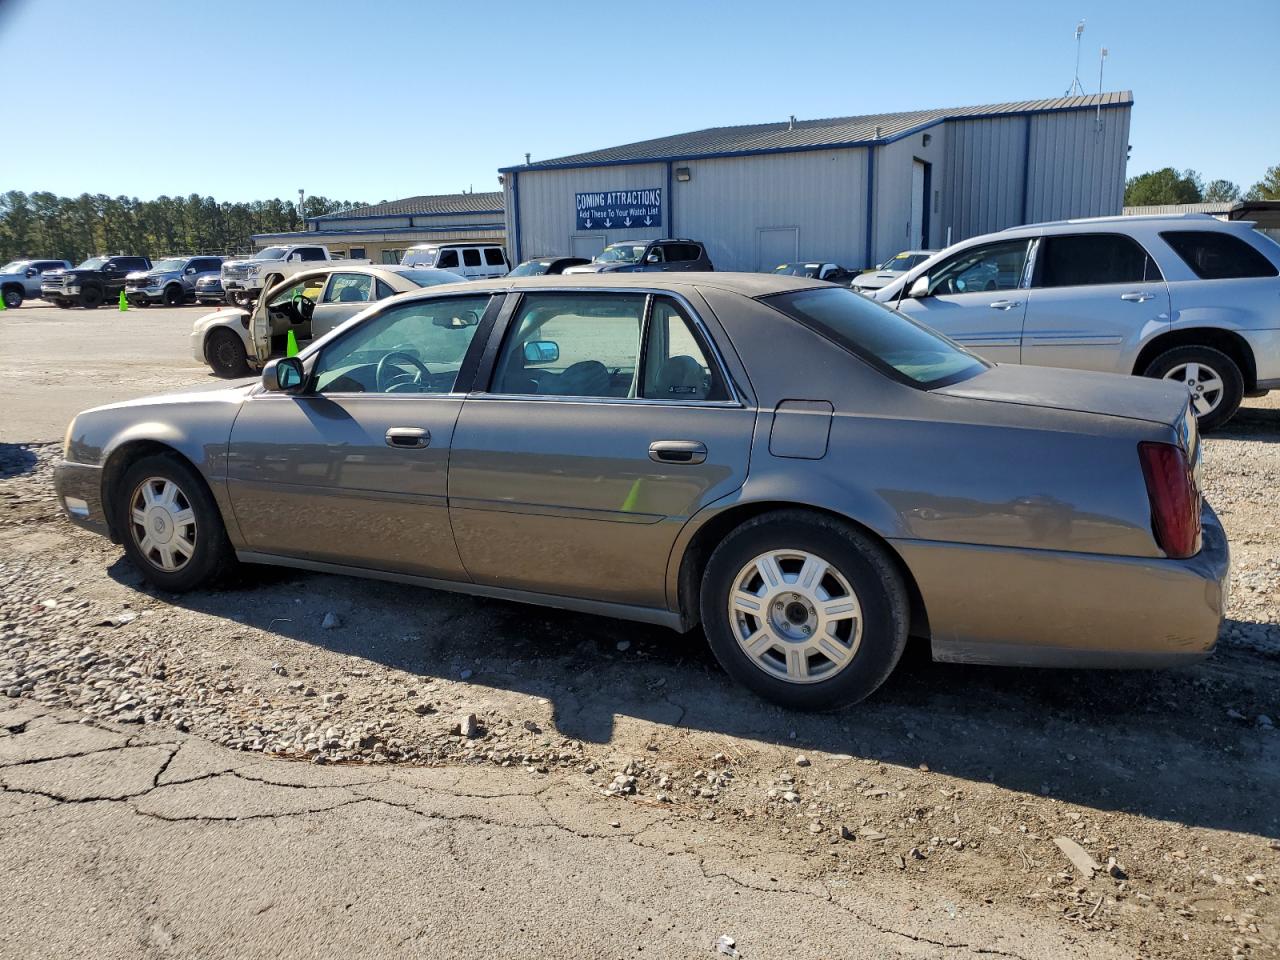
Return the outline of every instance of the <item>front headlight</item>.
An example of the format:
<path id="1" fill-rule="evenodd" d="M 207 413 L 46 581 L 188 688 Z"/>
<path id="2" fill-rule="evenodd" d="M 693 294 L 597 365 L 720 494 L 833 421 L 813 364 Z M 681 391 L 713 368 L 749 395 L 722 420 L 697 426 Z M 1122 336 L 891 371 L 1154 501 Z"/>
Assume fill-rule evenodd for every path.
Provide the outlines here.
<path id="1" fill-rule="evenodd" d="M 262 269 L 260 265 L 251 265 L 247 268 L 246 275 L 250 277 L 255 277 L 260 274 Z"/>

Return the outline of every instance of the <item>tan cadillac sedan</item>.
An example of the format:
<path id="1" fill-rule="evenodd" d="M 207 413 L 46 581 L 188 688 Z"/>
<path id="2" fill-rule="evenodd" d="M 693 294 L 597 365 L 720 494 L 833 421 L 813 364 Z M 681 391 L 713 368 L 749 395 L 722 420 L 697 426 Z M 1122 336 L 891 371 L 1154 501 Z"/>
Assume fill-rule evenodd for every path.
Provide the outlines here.
<path id="1" fill-rule="evenodd" d="M 657 623 L 685 632 L 701 625 L 725 671 L 762 696 L 795 708 L 829 708 L 863 699 L 886 680 L 910 635 L 927 638 L 937 660 L 1048 666 L 1157 666 L 1193 661 L 1213 649 L 1223 611 L 1229 552 L 1222 527 L 1198 491 L 1199 440 L 1185 390 L 1174 384 L 1113 375 L 990 364 L 916 322 L 849 290 L 793 276 L 701 274 L 514 278 L 442 286 L 379 301 L 291 358 L 268 362 L 259 382 L 95 408 L 74 418 L 56 476 L 58 499 L 72 521 L 113 538 L 152 582 L 170 592 L 204 587 L 238 560 L 365 576 Z"/>

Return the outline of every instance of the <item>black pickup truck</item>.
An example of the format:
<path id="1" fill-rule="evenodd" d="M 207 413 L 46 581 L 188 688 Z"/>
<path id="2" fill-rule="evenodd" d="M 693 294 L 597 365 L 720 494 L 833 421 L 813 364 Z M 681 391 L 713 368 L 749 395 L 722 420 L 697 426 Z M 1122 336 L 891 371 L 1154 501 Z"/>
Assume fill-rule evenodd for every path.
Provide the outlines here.
<path id="1" fill-rule="evenodd" d="M 126 276 L 133 271 L 150 270 L 152 265 L 149 258 L 137 256 L 96 256 L 88 259 L 72 269 L 44 274 L 41 285 L 41 298 L 63 308 L 79 305 L 91 309 L 118 299 L 120 292 L 124 289 Z"/>

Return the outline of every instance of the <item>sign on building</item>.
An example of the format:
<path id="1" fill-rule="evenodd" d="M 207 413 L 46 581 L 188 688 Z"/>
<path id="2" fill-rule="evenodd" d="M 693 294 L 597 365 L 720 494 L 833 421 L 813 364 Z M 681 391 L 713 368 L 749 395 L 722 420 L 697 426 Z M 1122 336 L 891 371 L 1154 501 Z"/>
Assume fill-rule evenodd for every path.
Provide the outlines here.
<path id="1" fill-rule="evenodd" d="M 662 187 L 624 190 L 575 193 L 577 230 L 639 229 L 662 226 Z"/>

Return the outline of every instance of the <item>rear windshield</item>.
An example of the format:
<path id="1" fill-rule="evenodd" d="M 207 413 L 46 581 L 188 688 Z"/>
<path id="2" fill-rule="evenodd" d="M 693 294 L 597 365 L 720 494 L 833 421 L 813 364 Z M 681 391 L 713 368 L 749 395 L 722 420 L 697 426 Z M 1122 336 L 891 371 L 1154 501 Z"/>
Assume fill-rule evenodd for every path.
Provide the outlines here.
<path id="1" fill-rule="evenodd" d="M 894 378 L 924 389 L 939 387 L 970 378 L 987 369 L 987 363 L 936 332 L 862 295 L 841 287 L 828 287 L 766 297 L 762 301 L 833 341 Z"/>

